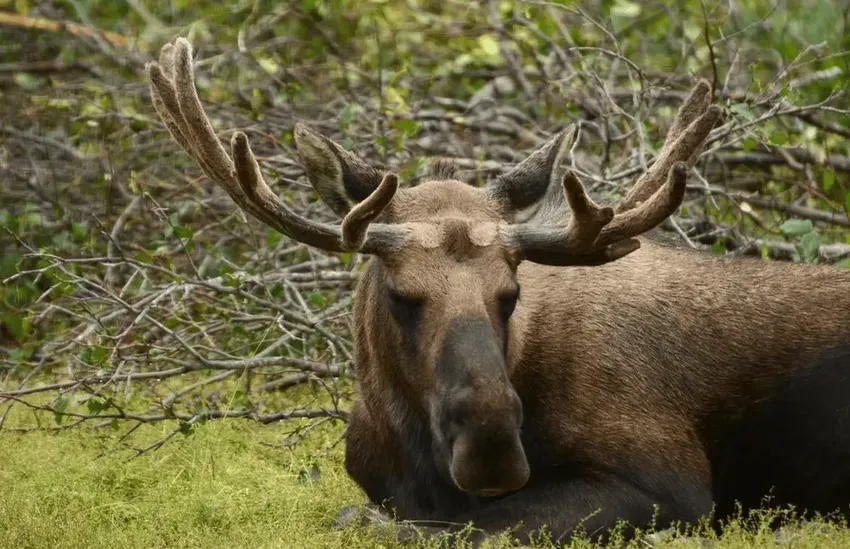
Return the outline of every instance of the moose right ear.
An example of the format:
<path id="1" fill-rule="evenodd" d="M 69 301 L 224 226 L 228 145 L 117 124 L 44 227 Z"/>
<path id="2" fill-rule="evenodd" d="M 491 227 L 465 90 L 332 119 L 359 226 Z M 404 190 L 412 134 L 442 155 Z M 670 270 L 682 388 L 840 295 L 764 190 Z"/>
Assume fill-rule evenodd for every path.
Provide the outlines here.
<path id="1" fill-rule="evenodd" d="M 382 181 L 383 174 L 367 164 L 357 156 L 302 124 L 297 123 L 294 128 L 294 136 L 297 150 L 302 160 L 308 178 L 320 197 L 334 212 L 343 218 L 353 206 L 370 196 Z"/>
<path id="2" fill-rule="evenodd" d="M 551 186 L 560 187 L 560 179 L 556 175 L 559 167 L 568 156 L 569 152 L 577 137 L 577 127 L 572 125 L 565 130 L 555 135 L 509 172 L 490 182 L 486 187 L 488 194 L 498 202 L 506 214 L 511 214 L 529 207 L 542 200 Z"/>

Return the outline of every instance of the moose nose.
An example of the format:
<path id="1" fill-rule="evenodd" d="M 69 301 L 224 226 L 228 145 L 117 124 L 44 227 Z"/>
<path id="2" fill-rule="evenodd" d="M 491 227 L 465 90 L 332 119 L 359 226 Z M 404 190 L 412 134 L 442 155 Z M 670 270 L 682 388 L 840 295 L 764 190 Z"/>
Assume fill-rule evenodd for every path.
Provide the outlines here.
<path id="1" fill-rule="evenodd" d="M 450 470 L 453 481 L 458 488 L 481 497 L 492 497 L 519 490 L 527 483 L 530 473 L 528 462 L 517 432 L 472 432 L 460 435 L 452 446 L 452 457 Z"/>
<path id="2" fill-rule="evenodd" d="M 517 490 L 527 483 L 529 476 L 529 466 L 520 436 L 520 428 L 522 421 L 522 405 L 515 391 L 509 384 L 505 386 L 461 390 L 456 393 L 454 403 L 447 410 L 452 418 L 445 433 L 450 446 L 450 472 L 452 480 L 459 489 L 483 497 L 492 497 Z"/>

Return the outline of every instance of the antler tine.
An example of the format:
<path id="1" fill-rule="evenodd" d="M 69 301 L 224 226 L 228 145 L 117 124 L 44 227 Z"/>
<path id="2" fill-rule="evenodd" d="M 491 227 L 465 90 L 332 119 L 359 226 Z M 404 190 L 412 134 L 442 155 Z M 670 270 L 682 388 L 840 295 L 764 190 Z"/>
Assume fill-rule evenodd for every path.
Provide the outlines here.
<path id="1" fill-rule="evenodd" d="M 359 249 L 364 244 L 368 227 L 382 212 L 391 201 L 398 187 L 398 176 L 387 172 L 379 185 L 372 194 L 352 208 L 343 220 L 341 227 L 343 246 L 348 249 Z"/>
<path id="2" fill-rule="evenodd" d="M 700 116 L 705 113 L 711 104 L 711 85 L 706 79 L 700 79 L 685 99 L 671 126 L 665 139 L 665 144 L 674 142 L 689 125 Z"/>
<path id="3" fill-rule="evenodd" d="M 615 243 L 609 246 L 598 246 L 598 239 L 605 226 L 615 219 L 613 208 L 596 204 L 589 196 L 580 181 L 574 173 L 567 171 L 563 177 L 562 183 L 572 214 L 565 230 L 562 226 L 550 227 L 527 224 L 509 225 L 503 229 L 503 234 L 509 247 L 513 248 L 521 258 L 540 263 L 563 266 L 568 265 L 582 265 L 586 266 L 599 265 L 621 258 L 639 247 L 639 242 L 633 239 Z"/>
<path id="4" fill-rule="evenodd" d="M 329 251 L 357 251 L 374 254 L 388 253 L 400 245 L 404 238 L 404 228 L 382 224 L 369 225 L 391 200 L 397 188 L 397 179 L 393 175 L 363 202 L 370 206 L 357 210 L 355 218 L 343 220 L 343 228 L 311 221 L 290 210 L 265 182 L 256 159 L 243 132 L 235 132 L 231 141 L 232 159 L 219 141 L 205 113 L 195 89 L 191 47 L 187 40 L 178 37 L 174 45 L 167 44 L 162 48 L 159 63 L 150 63 L 146 66 L 154 107 L 173 137 L 199 164 L 208 177 L 222 186 L 239 206 L 273 228 L 300 242 Z"/>
<path id="5" fill-rule="evenodd" d="M 616 209 L 617 214 L 631 210 L 654 194 L 664 183 L 667 179 L 668 172 L 675 163 L 683 162 L 689 167 L 695 163 L 702 145 L 722 113 L 721 108 L 711 105 L 711 89 L 708 81 L 700 80 L 686 99 L 669 130 L 663 146 L 655 162 L 636 182 Z"/>
<path id="6" fill-rule="evenodd" d="M 689 166 L 684 162 L 676 162 L 669 171 L 665 183 L 648 199 L 635 208 L 617 214 L 609 225 L 603 228 L 595 244 L 598 247 L 604 247 L 644 233 L 658 225 L 675 212 L 683 200 L 685 192 Z"/>
<path id="7" fill-rule="evenodd" d="M 582 184 L 574 173 L 568 171 L 563 177 L 562 183 L 572 214 L 566 229 L 567 234 L 566 238 L 574 243 L 572 247 L 579 252 L 584 252 L 591 249 L 605 226 L 613 220 L 614 214 L 613 208 L 606 206 L 599 206 L 588 195 Z"/>
<path id="8" fill-rule="evenodd" d="M 216 169 L 216 163 L 220 168 L 222 161 L 212 164 L 199 147 L 195 140 L 179 103 L 175 79 L 175 59 L 178 48 L 171 44 L 167 44 L 161 49 L 160 64 L 148 63 L 146 67 L 154 107 L 174 138 L 199 165 L 208 177 L 222 186 L 239 206 L 267 224 L 272 222 L 271 218 L 260 209 L 248 201 L 233 178 L 231 167 L 223 171 Z M 214 151 L 225 158 L 227 163 L 233 164 L 219 145 L 219 149 Z M 176 43 L 181 46 L 181 38 Z"/>
<path id="9" fill-rule="evenodd" d="M 174 82 L 177 100 L 180 112 L 185 122 L 185 132 L 195 145 L 196 150 L 200 157 L 205 160 L 221 182 L 229 186 L 233 184 L 231 175 L 234 170 L 234 166 L 226 151 L 220 142 L 204 110 L 196 91 L 192 61 L 192 51 L 190 43 L 185 38 L 178 38 L 175 43 L 174 62 Z"/>
<path id="10" fill-rule="evenodd" d="M 163 87 L 169 92 L 173 91 L 174 69 L 174 45 L 166 44 L 160 51 L 159 67 L 152 63 L 146 66 L 153 104 L 155 109 L 174 139 L 187 151 L 193 152 L 194 148 L 187 136 L 183 132 L 181 125 L 186 124 L 181 115 L 179 122 L 172 117 L 171 113 L 174 108 L 179 113 L 177 105 L 176 96 L 170 93 L 160 94 L 158 88 Z M 160 87 L 154 84 L 155 80 L 163 82 L 167 80 L 169 84 Z M 165 104 L 163 96 L 168 97 L 169 105 Z"/>

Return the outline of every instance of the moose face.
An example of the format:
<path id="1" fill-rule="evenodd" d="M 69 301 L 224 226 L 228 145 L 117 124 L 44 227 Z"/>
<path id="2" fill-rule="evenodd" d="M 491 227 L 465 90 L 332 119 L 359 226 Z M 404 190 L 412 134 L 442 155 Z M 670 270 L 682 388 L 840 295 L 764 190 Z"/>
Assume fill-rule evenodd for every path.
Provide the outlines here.
<path id="1" fill-rule="evenodd" d="M 557 134 L 510 171 L 477 189 L 459 182 L 446 163 L 436 163 L 424 184 L 399 191 L 396 175 L 378 171 L 333 142 L 297 123 L 294 136 L 307 176 L 323 201 L 344 219 L 339 226 L 317 223 L 294 213 L 267 185 L 244 132 L 234 132 L 228 156 L 209 122 L 195 90 L 191 46 L 184 38 L 162 47 L 159 62 L 146 65 L 153 105 L 174 139 L 247 213 L 295 240 L 328 251 L 356 251 L 375 256 L 358 292 L 353 322 L 355 330 L 369 335 L 357 344 L 386 359 L 359 365 L 360 388 L 378 388 L 401 396 L 429 427 L 436 462 L 459 489 L 485 497 L 521 488 L 530 474 L 520 439 L 523 408 L 511 382 L 506 352 L 510 339 L 511 315 L 521 298 L 515 270 L 521 260 L 557 266 L 598 265 L 616 260 L 640 248 L 635 237 L 658 225 L 679 207 L 684 194 L 687 172 L 721 112 L 711 104 L 710 85 L 701 81 L 685 101 L 654 164 L 642 175 L 616 209 L 595 205 L 571 171 L 557 178 L 556 171 L 568 155 L 576 134 L 572 128 Z M 515 222 L 520 212 L 537 212 L 532 222 Z"/>
<path id="2" fill-rule="evenodd" d="M 380 268 L 372 271 L 377 283 L 369 287 L 372 295 L 362 297 L 386 309 L 384 325 L 377 327 L 397 349 L 398 365 L 387 365 L 400 371 L 379 373 L 407 386 L 404 392 L 418 399 L 414 406 L 426 416 L 433 442 L 433 453 L 439 468 L 459 489 L 480 496 L 492 496 L 521 488 L 529 477 L 529 468 L 520 439 L 523 406 L 511 383 L 506 357 L 510 319 L 520 297 L 515 255 L 505 246 L 496 229 L 500 218 L 497 205 L 489 201 L 485 193 L 458 181 L 447 180 L 424 183 L 396 194 L 393 220 L 414 226 L 400 252 L 379 262 Z"/>

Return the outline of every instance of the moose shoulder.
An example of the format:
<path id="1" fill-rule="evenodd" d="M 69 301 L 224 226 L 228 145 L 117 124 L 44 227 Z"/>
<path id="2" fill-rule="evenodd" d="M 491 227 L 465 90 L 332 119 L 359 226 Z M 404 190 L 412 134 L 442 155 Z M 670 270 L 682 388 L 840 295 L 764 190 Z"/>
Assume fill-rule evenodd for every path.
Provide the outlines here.
<path id="1" fill-rule="evenodd" d="M 399 190 L 396 175 L 376 171 L 351 153 L 301 125 L 295 125 L 296 143 L 308 176 L 321 198 L 344 219 L 340 226 L 320 224 L 294 214 L 266 185 L 243 132 L 233 134 L 231 159 L 210 127 L 195 91 L 190 46 L 181 38 L 147 68 L 154 105 L 174 138 L 241 207 L 269 225 L 306 244 L 332 251 L 359 251 L 373 256 L 357 289 L 353 321 L 359 388 L 347 433 L 346 468 L 372 501 L 393 510 L 399 519 L 439 521 L 493 532 L 520 524 L 520 536 L 545 527 L 561 541 L 580 528 L 598 538 L 621 520 L 633 526 L 691 523 L 713 512 L 717 518 L 762 505 L 764 497 L 811 512 L 845 511 L 850 503 L 850 273 L 829 267 L 788 265 L 749 259 L 723 259 L 636 239 L 674 213 L 683 198 L 687 176 L 719 114 L 706 83 L 699 83 L 682 106 L 655 161 L 617 208 L 594 204 L 574 174 L 558 175 L 575 137 L 571 129 L 557 135 L 510 172 L 478 189 L 456 180 L 449 165 L 438 163 L 422 184 Z"/>

